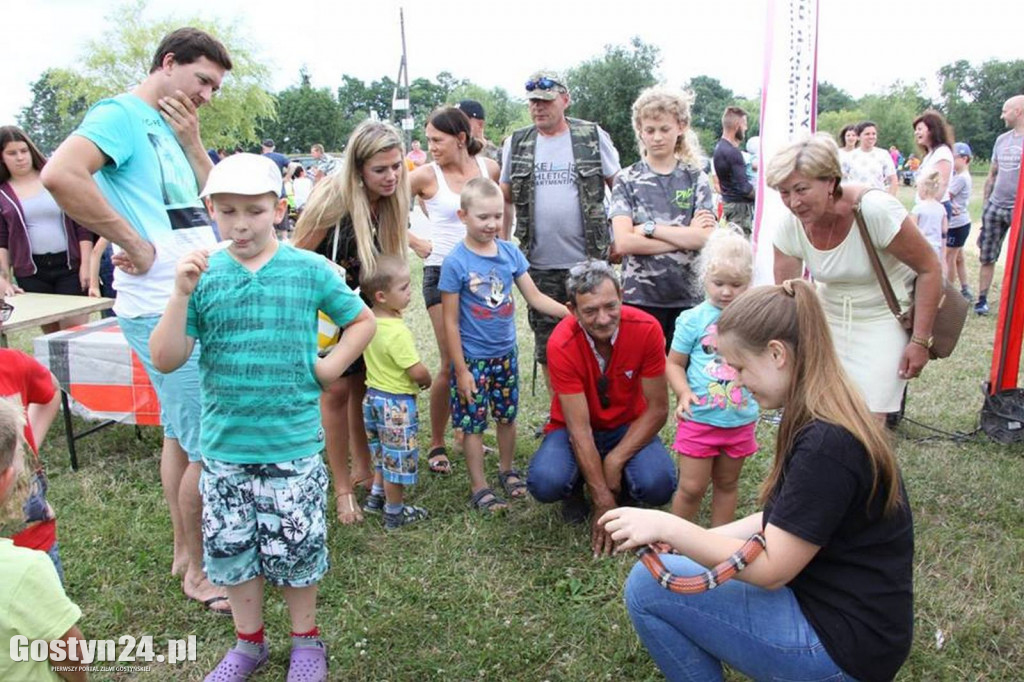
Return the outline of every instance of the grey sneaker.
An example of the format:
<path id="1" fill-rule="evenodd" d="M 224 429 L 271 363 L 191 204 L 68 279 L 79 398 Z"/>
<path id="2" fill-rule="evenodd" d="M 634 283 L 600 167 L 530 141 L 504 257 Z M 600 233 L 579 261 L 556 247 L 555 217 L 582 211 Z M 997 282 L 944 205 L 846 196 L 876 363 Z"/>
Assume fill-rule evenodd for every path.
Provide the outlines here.
<path id="1" fill-rule="evenodd" d="M 961 288 L 961 293 L 964 298 L 969 302 L 974 301 L 974 296 L 969 286 L 963 285 Z"/>
<path id="2" fill-rule="evenodd" d="M 365 513 L 374 514 L 381 514 L 384 508 L 385 502 L 384 496 L 370 493 L 367 497 L 362 508 Z"/>
<path id="3" fill-rule="evenodd" d="M 383 512 L 384 526 L 386 530 L 393 530 L 430 518 L 427 510 L 423 508 L 409 505 L 404 505 L 402 511 L 394 514 Z"/>

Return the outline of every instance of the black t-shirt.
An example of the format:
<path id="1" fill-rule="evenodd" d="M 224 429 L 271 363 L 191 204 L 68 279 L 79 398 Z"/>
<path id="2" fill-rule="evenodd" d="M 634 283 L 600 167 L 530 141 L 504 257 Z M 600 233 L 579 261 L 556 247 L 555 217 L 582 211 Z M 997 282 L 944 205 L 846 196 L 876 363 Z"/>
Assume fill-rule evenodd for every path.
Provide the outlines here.
<path id="1" fill-rule="evenodd" d="M 359 258 L 356 236 L 350 215 L 344 215 L 337 226 L 328 228 L 325 237 L 314 250 L 344 268 L 346 284 L 354 291 L 358 290 L 361 271 L 361 262 Z M 379 252 L 380 248 L 376 236 L 376 226 L 373 226 L 374 234 L 374 246 Z M 372 307 L 372 302 L 364 296 L 360 290 L 360 295 L 367 307 Z M 337 238 L 337 247 L 334 246 Z"/>
<path id="2" fill-rule="evenodd" d="M 891 680 L 907 657 L 912 642 L 913 616 L 912 561 L 914 547 L 912 518 L 905 492 L 903 506 L 889 516 L 882 516 L 885 495 L 883 486 L 871 497 L 872 473 L 869 458 L 862 444 L 842 427 L 823 422 L 811 422 L 796 437 L 792 451 L 787 455 L 782 476 L 764 508 L 764 521 L 822 548 L 789 584 L 804 614 L 834 661 L 847 673 L 866 682 Z"/>
<path id="3" fill-rule="evenodd" d="M 727 140 L 720 138 L 713 152 L 713 161 L 716 174 L 718 178 L 723 201 L 732 203 L 736 202 L 749 203 L 754 202 L 754 189 L 747 176 L 745 163 L 741 151 Z"/>

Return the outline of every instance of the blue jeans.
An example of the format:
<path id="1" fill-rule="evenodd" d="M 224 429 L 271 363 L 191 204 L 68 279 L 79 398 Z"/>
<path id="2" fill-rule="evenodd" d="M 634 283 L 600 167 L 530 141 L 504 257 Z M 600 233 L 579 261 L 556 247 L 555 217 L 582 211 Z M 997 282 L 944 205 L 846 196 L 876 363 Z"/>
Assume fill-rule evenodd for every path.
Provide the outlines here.
<path id="1" fill-rule="evenodd" d="M 625 590 L 625 602 L 638 635 L 669 682 L 684 681 L 704 682 L 722 680 L 722 661 L 755 680 L 837 682 L 854 680 L 834 663 L 803 614 L 792 591 L 785 587 L 771 591 L 733 579 L 710 591 L 698 594 L 678 594 L 661 587 L 644 566 L 637 562 L 628 578 Z M 661 555 L 667 569 L 678 575 L 694 575 L 703 572 L 704 568 L 684 556 Z"/>
<path id="2" fill-rule="evenodd" d="M 540 502 L 548 503 L 570 498 L 579 490 L 583 482 L 576 456 L 572 450 L 567 429 L 558 429 L 547 434 L 530 462 L 527 479 L 527 487 L 532 496 Z M 669 502 L 677 486 L 677 471 L 674 459 L 669 454 L 656 434 L 649 443 L 638 451 L 626 464 L 623 471 L 622 492 L 631 500 L 647 506 L 660 506 Z M 593 432 L 595 444 L 602 459 L 619 443 L 629 429 L 628 424 L 613 430 Z"/>

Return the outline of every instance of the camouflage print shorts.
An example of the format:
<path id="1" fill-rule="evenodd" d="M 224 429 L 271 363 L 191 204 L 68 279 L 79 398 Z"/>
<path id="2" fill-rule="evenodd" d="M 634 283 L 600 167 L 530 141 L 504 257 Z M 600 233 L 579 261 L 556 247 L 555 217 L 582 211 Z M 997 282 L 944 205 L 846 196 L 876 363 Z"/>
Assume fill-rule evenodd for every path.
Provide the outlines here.
<path id="1" fill-rule="evenodd" d="M 560 303 L 565 303 L 568 299 L 566 285 L 568 274 L 568 269 L 546 270 L 541 270 L 530 268 L 528 272 L 540 291 Z M 534 356 L 539 363 L 546 365 L 546 347 L 549 338 L 560 319 L 537 312 L 532 308 L 528 308 L 528 322 L 534 333 L 535 345 Z"/>
<path id="2" fill-rule="evenodd" d="M 308 457 L 274 464 L 240 464 L 204 459 L 199 489 L 203 501 L 202 524 L 204 567 L 212 584 L 226 586 L 238 585 L 261 575 L 273 586 L 305 587 L 317 583 L 328 570 L 326 540 L 326 494 L 328 478 L 320 453 Z"/>

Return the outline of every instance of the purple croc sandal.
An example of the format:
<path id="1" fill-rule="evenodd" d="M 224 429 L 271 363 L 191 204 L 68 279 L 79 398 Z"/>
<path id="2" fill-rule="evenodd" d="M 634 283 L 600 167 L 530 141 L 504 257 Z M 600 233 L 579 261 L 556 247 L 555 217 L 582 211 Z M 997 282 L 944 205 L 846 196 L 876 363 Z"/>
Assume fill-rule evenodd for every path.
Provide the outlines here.
<path id="1" fill-rule="evenodd" d="M 328 669 L 326 647 L 322 642 L 318 647 L 292 647 L 287 678 L 287 682 L 327 682 Z"/>
<path id="2" fill-rule="evenodd" d="M 269 659 L 269 649 L 264 647 L 259 657 L 253 657 L 233 648 L 227 652 L 215 669 L 205 678 L 205 682 L 244 682 L 266 664 Z"/>

